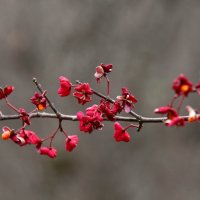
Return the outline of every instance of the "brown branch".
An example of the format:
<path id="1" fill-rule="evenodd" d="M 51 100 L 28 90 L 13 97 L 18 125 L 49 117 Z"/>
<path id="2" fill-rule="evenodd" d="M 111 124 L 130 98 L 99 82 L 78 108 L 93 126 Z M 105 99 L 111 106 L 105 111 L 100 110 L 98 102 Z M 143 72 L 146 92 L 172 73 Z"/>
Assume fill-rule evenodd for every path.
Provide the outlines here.
<path id="1" fill-rule="evenodd" d="M 56 114 L 44 112 L 41 113 L 39 112 L 35 113 L 31 113 L 29 117 L 32 118 L 51 118 L 63 120 L 72 121 L 78 121 L 77 116 L 75 115 L 67 115 L 60 113 L 60 117 L 58 119 L 58 116 Z M 167 117 L 153 118 L 143 117 L 141 120 L 142 123 L 163 123 L 166 119 L 167 121 Z M 138 119 L 132 117 L 116 116 L 115 115 L 115 120 L 118 121 L 136 122 L 138 122 Z M 0 121 L 11 120 L 20 119 L 20 115 L 7 115 L 1 114 L 0 117 Z M 180 118 L 182 118 L 186 121 L 187 121 L 189 116 L 180 116 Z M 109 119 L 105 118 L 104 117 L 104 121 L 110 121 Z M 198 114 L 197 117 L 200 117 L 200 114 Z"/>
<path id="2" fill-rule="evenodd" d="M 34 82 L 37 88 L 41 94 L 44 94 L 44 96 L 46 99 L 49 105 L 53 111 L 58 117 L 59 119 L 60 113 L 53 103 L 50 101 L 46 95 L 44 90 L 42 89 L 40 84 L 38 83 L 36 78 L 33 78 L 33 82 Z"/>

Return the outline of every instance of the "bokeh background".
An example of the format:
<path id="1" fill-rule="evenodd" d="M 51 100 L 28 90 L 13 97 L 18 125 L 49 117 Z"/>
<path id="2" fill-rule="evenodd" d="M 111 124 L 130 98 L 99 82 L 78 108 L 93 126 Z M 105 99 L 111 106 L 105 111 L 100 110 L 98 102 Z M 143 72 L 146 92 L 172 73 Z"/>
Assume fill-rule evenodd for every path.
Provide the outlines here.
<path id="1" fill-rule="evenodd" d="M 101 63 L 112 63 L 114 67 L 111 77 L 111 93 L 113 97 L 121 93 L 121 87 L 126 86 L 131 90 L 138 100 L 135 111 L 145 116 L 155 116 L 153 110 L 159 106 L 166 105 L 172 96 L 171 86 L 172 80 L 182 72 L 195 82 L 199 81 L 200 73 L 199 67 L 200 55 L 200 0 L 100 0 L 39 0 L 35 1 L 17 0 L 0 0 L 0 85 L 10 84 L 15 86 L 15 92 L 10 96 L 10 100 L 18 107 L 24 107 L 28 110 L 33 110 L 29 100 L 36 90 L 32 82 L 32 77 L 37 77 L 39 81 L 48 92 L 49 97 L 62 112 L 68 114 L 74 114 L 78 111 L 87 108 L 77 104 L 73 97 L 59 98 L 56 92 L 59 86 L 58 77 L 62 75 L 66 76 L 71 80 L 79 80 L 91 83 L 92 87 L 102 92 L 105 92 L 106 85 L 104 81 L 98 86 L 93 77 L 97 65 Z M 56 139 L 54 144 L 58 149 L 58 157 L 54 159 L 39 155 L 32 146 L 21 148 L 10 142 L 0 141 L 0 199 L 9 200 L 15 199 L 44 200 L 62 200 L 66 199 L 77 200 L 86 200 L 90 199 L 101 200 L 121 199 L 130 200 L 168 200 L 187 199 L 200 200 L 200 146 L 199 123 L 192 124 L 182 128 L 168 128 L 161 124 L 147 124 L 140 133 L 130 129 L 133 140 L 127 144 L 115 142 L 113 138 L 113 124 L 106 122 L 103 131 L 97 131 L 90 135 L 79 132 L 78 122 L 65 122 L 64 125 L 69 134 L 78 134 L 80 138 L 79 147 L 73 152 L 68 154 L 65 150 L 64 137 L 60 134 Z M 42 137 L 54 130 L 58 123 L 54 120 L 40 119 L 33 119 L 31 129 L 35 131 Z M 199 108 L 199 98 L 191 96 L 185 103 Z M 2 121 L 1 126 L 8 125 L 18 129 L 20 122 L 16 121 L 8 122 Z M 12 113 L 1 101 L 0 108 L 4 113 Z M 94 99 L 97 104 L 98 99 Z"/>

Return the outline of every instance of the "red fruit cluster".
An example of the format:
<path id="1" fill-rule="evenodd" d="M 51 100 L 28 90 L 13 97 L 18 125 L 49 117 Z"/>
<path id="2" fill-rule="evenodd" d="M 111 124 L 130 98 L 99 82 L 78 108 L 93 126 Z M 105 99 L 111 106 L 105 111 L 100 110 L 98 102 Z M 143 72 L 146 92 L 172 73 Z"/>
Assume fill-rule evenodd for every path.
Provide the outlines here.
<path id="1" fill-rule="evenodd" d="M 128 113 L 130 112 L 137 100 L 128 90 L 126 87 L 123 87 L 121 96 L 118 96 L 116 101 L 111 102 L 102 98 L 99 105 L 95 104 L 87 108 L 85 114 L 81 111 L 77 112 L 77 118 L 79 121 L 79 126 L 80 130 L 86 133 L 90 133 L 94 130 L 101 130 L 105 126 L 101 123 L 106 119 L 111 121 L 115 121 L 115 116 L 123 110 Z M 73 94 L 74 97 L 77 98 L 79 104 L 84 105 L 92 100 L 93 91 L 88 83 L 84 83 L 77 85 L 73 85 L 68 78 L 64 77 L 65 76 L 60 76 L 60 86 L 58 90 L 58 94 L 62 97 L 64 96 L 68 96 L 71 92 L 73 86 L 75 91 Z M 113 65 L 111 64 L 102 64 L 96 67 L 94 76 L 98 83 L 102 77 L 107 77 L 107 74 L 112 71 Z M 120 136 L 118 129 L 114 136 L 117 142 L 122 141 L 128 142 L 129 141 L 126 136 L 128 134 L 124 134 L 126 139 L 118 139 L 123 137 L 124 133 Z M 116 128 L 122 126 L 118 123 L 118 127 L 116 124 Z"/>
<path id="2" fill-rule="evenodd" d="M 37 108 L 40 112 L 41 111 L 45 109 L 46 109 L 47 105 L 47 101 L 45 97 L 45 93 L 42 94 L 42 95 L 37 92 L 35 92 L 35 94 L 31 99 L 32 104 L 34 104 Z"/>
<path id="3" fill-rule="evenodd" d="M 93 92 L 91 89 L 89 84 L 88 83 L 84 83 L 74 88 L 77 91 L 73 93 L 73 95 L 76 99 L 77 98 L 79 104 L 84 105 L 86 103 L 91 101 L 92 99 L 91 94 L 92 96 Z"/>
<path id="4" fill-rule="evenodd" d="M 41 139 L 36 135 L 36 133 L 30 130 L 21 129 L 17 131 L 16 132 L 8 127 L 3 127 L 2 130 L 3 130 L 2 137 L 3 140 L 6 140 L 10 139 L 14 142 L 20 146 L 24 146 L 28 144 L 32 144 L 37 145 L 41 143 Z"/>
<path id="5" fill-rule="evenodd" d="M 101 130 L 103 126 L 103 124 L 101 122 L 103 121 L 102 114 L 98 108 L 100 108 L 96 104 L 92 106 L 87 108 L 86 110 L 86 114 L 80 111 L 77 113 L 77 117 L 80 122 L 80 131 L 91 133 L 94 129 Z"/>
<path id="6" fill-rule="evenodd" d="M 3 88 L 0 88 L 0 100 L 7 97 L 9 95 L 13 92 L 14 88 L 13 86 L 7 86 Z"/>
<path id="7" fill-rule="evenodd" d="M 132 109 L 134 107 L 134 103 L 137 103 L 137 99 L 130 93 L 126 87 L 123 87 L 122 90 L 122 94 L 121 96 L 117 96 L 118 101 L 122 102 L 122 106 L 126 113 L 129 113 Z"/>
<path id="8" fill-rule="evenodd" d="M 184 119 L 179 117 L 179 116 L 176 110 L 173 108 L 169 106 L 164 106 L 166 107 L 162 107 L 156 108 L 154 112 L 158 114 L 166 114 L 167 116 L 167 120 L 165 121 L 165 125 L 169 126 L 173 126 L 175 125 L 180 126 L 184 126 L 185 122 L 184 124 Z"/>
<path id="9" fill-rule="evenodd" d="M 91 89 L 89 84 L 87 83 L 82 83 L 82 84 L 74 86 L 75 87 L 74 90 L 77 91 L 73 93 L 73 95 L 76 99 L 77 98 L 79 104 L 83 105 L 88 102 L 92 101 L 92 97 L 91 97 L 93 93 L 92 89 Z M 66 77 L 62 76 L 59 77 L 60 83 L 60 88 L 58 90 L 58 94 L 62 97 L 64 97 L 70 95 L 71 91 L 72 83 Z"/>
<path id="10" fill-rule="evenodd" d="M 70 81 L 65 77 L 64 76 L 60 76 L 59 78 L 60 82 L 60 88 L 58 89 L 58 93 L 61 97 L 68 96 L 70 94 L 71 90 L 71 85 L 72 85 Z"/>
<path id="11" fill-rule="evenodd" d="M 124 128 L 123 130 L 123 127 L 117 122 L 114 123 L 114 128 L 115 132 L 114 133 L 114 137 L 117 142 L 123 141 L 125 142 L 129 142 L 130 140 L 130 136 L 127 131 L 126 132 Z"/>
<path id="12" fill-rule="evenodd" d="M 193 89 L 193 84 L 191 83 L 187 77 L 182 74 L 180 74 L 174 81 L 172 87 L 176 94 L 179 96 L 181 95 L 188 96 L 189 93 L 193 91 L 194 87 Z"/>
<path id="13" fill-rule="evenodd" d="M 105 78 L 106 75 L 112 71 L 112 69 L 113 65 L 111 64 L 103 64 L 102 62 L 102 64 L 96 67 L 96 71 L 94 75 L 98 83 L 104 75 Z"/>
<path id="14" fill-rule="evenodd" d="M 183 126 L 185 125 L 185 121 L 191 122 L 199 120 L 199 118 L 196 111 L 190 106 L 186 106 L 186 110 L 188 111 L 188 116 L 190 116 L 186 119 L 183 119 L 185 118 L 179 116 L 179 111 L 183 103 L 184 98 L 186 97 L 192 92 L 198 91 L 200 87 L 199 84 L 194 85 L 187 77 L 182 74 L 181 74 L 173 81 L 172 88 L 174 90 L 175 94 L 170 105 L 164 106 L 165 107 L 160 107 L 155 109 L 154 112 L 158 114 L 166 114 L 167 116 L 167 120 L 165 120 L 165 125 L 168 126 L 175 126 L 173 125 L 179 126 Z M 178 107 L 176 108 L 173 107 L 173 103 L 175 99 L 179 98 L 180 97 L 181 98 L 179 102 Z"/>
<path id="15" fill-rule="evenodd" d="M 70 152 L 75 148 L 78 144 L 79 139 L 77 135 L 70 135 L 72 136 L 68 136 L 66 139 L 66 150 Z"/>

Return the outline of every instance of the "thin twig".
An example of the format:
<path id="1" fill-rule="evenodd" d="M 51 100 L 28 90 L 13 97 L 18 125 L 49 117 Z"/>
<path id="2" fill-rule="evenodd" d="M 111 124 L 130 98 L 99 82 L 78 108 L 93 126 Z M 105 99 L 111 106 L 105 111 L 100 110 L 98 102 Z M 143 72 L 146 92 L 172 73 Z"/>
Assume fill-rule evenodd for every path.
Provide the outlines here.
<path id="1" fill-rule="evenodd" d="M 54 105 L 48 98 L 44 93 L 45 91 L 42 89 L 40 84 L 38 83 L 36 78 L 33 78 L 33 82 L 34 82 L 37 88 L 40 92 L 42 94 L 44 94 L 44 96 L 46 99 L 49 105 L 54 112 L 58 117 L 59 119 L 60 113 Z"/>

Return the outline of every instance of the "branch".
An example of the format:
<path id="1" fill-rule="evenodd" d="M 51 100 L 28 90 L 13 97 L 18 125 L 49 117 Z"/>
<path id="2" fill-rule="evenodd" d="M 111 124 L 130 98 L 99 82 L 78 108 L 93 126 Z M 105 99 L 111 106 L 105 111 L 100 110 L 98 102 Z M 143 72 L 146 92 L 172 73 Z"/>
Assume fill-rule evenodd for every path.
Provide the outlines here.
<path id="1" fill-rule="evenodd" d="M 87 107 L 85 112 L 78 111 L 76 115 L 67 115 L 60 112 L 46 95 L 46 90 L 43 90 L 36 78 L 32 78 L 34 83 L 39 92 L 35 92 L 35 94 L 31 99 L 32 104 L 36 106 L 34 110 L 28 113 L 26 112 L 24 108 L 17 108 L 12 104 L 9 101 L 7 97 L 13 92 L 14 88 L 13 86 L 7 86 L 3 88 L 0 88 L 0 100 L 5 99 L 7 106 L 18 114 L 12 115 L 4 115 L 0 110 L 0 121 L 14 120 L 18 119 L 22 121 L 22 126 L 15 130 L 6 126 L 3 127 L 2 139 L 7 140 L 9 139 L 20 146 L 30 144 L 34 145 L 40 154 L 49 156 L 51 158 L 56 157 L 57 151 L 55 147 L 53 147 L 53 142 L 58 133 L 62 133 L 65 138 L 66 151 L 72 151 L 78 144 L 79 139 L 77 135 L 68 135 L 68 133 L 62 126 L 62 121 L 78 121 L 80 131 L 90 134 L 95 130 L 101 130 L 104 126 L 103 121 L 108 121 L 114 124 L 114 134 L 113 136 L 116 142 L 128 142 L 132 139 L 128 132 L 128 129 L 135 128 L 140 131 L 145 123 L 162 123 L 169 127 L 174 126 L 184 126 L 189 122 L 200 121 L 200 116 L 199 111 L 188 105 L 186 108 L 188 115 L 180 115 L 180 113 L 184 100 L 192 93 L 200 94 L 200 82 L 195 85 L 191 82 L 182 74 L 175 79 L 173 83 L 172 88 L 176 93 L 168 105 L 156 108 L 153 112 L 164 115 L 166 117 L 145 117 L 137 113 L 132 110 L 137 102 L 137 100 L 133 94 L 124 86 L 121 90 L 121 95 L 117 96 L 115 100 L 110 97 L 110 81 L 108 75 L 112 70 L 112 64 L 102 64 L 96 67 L 96 72 L 94 75 L 98 83 L 105 78 L 107 83 L 107 96 L 91 88 L 89 83 L 83 83 L 77 80 L 75 85 L 72 84 L 69 79 L 63 76 L 59 76 L 60 83 L 60 87 L 57 94 L 61 97 L 66 97 L 70 95 L 72 89 L 74 90 L 73 95 L 78 101 L 79 104 L 83 105 L 92 101 L 92 95 L 95 95 L 101 98 L 100 103 Z M 54 119 L 58 121 L 58 125 L 53 132 L 48 134 L 45 138 L 41 138 L 34 132 L 26 128 L 31 124 L 31 120 L 36 118 Z M 49 106 L 54 113 L 45 112 L 43 111 Z M 119 122 L 131 122 L 124 128 Z M 119 115 L 124 109 L 124 112 L 129 114 L 129 117 Z M 49 145 L 43 147 L 43 144 L 49 141 Z M 176 100 L 176 103 L 178 100 L 178 106 L 174 106 Z"/>
<path id="2" fill-rule="evenodd" d="M 36 113 L 32 113 L 28 116 L 31 118 L 44 118 L 59 119 L 69 121 L 78 121 L 77 116 L 75 115 L 67 115 L 60 113 L 60 117 L 58 118 L 59 117 L 55 114 L 44 112 L 38 112 Z M 156 118 L 150 117 L 142 117 L 141 120 L 142 123 L 162 123 L 167 120 L 167 117 L 154 117 Z M 120 116 L 116 116 L 114 117 L 115 121 L 119 121 L 134 122 L 138 122 L 138 119 L 131 117 Z M 20 119 L 21 115 L 7 115 L 1 114 L 0 117 L 0 121 L 13 120 L 15 120 Z M 188 121 L 189 116 L 179 116 L 180 118 L 186 120 L 184 121 Z M 102 120 L 106 121 L 110 121 L 109 119 L 105 118 Z M 197 117 L 200 117 L 200 114 L 198 114 Z"/>
<path id="3" fill-rule="evenodd" d="M 43 95 L 46 99 L 49 105 L 54 112 L 58 117 L 59 119 L 60 113 L 53 103 L 50 101 L 46 95 L 46 92 L 42 89 L 40 84 L 38 83 L 36 78 L 33 78 L 33 81 L 35 84 L 40 93 L 43 94 Z"/>

